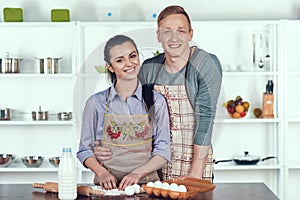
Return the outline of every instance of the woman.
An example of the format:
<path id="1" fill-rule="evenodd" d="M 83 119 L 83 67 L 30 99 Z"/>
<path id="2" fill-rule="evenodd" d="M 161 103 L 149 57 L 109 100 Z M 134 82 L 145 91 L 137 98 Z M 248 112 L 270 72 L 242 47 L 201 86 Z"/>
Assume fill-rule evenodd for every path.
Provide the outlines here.
<path id="1" fill-rule="evenodd" d="M 164 98 L 160 93 L 152 91 L 154 107 L 148 108 L 142 94 L 142 86 L 137 77 L 140 67 L 140 63 L 138 51 L 135 42 L 129 37 L 122 35 L 117 35 L 108 40 L 104 49 L 104 57 L 110 78 L 113 85 L 107 90 L 94 94 L 87 100 L 84 111 L 81 137 L 77 157 L 85 167 L 90 168 L 95 174 L 94 183 L 100 185 L 106 189 L 118 188 L 124 190 L 126 186 L 138 183 L 145 183 L 149 181 L 154 181 L 159 179 L 156 171 L 170 160 L 170 138 L 169 117 L 166 103 Z M 93 147 L 99 140 L 103 147 L 108 147 L 112 152 L 111 159 L 102 162 L 98 162 L 93 152 Z M 153 110 L 151 117 L 149 114 L 150 109 Z"/>

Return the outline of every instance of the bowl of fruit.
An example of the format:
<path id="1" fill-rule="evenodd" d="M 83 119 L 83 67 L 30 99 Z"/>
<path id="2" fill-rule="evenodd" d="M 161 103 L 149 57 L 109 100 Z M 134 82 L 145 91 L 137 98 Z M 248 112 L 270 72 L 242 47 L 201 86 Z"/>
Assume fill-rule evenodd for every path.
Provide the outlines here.
<path id="1" fill-rule="evenodd" d="M 249 109 L 250 105 L 251 104 L 247 101 L 243 100 L 244 99 L 240 96 L 238 96 L 234 99 L 231 99 L 224 103 L 223 105 L 226 109 L 229 114 L 230 117 L 236 119 L 242 118 L 245 117 Z"/>

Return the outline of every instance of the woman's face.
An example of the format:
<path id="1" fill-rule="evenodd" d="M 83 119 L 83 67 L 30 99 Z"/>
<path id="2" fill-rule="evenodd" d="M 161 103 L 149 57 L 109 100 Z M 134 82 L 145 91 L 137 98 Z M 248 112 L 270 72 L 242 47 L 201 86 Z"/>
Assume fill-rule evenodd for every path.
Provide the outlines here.
<path id="1" fill-rule="evenodd" d="M 110 57 L 111 65 L 107 68 L 112 72 L 116 74 L 117 81 L 118 80 L 129 80 L 136 79 L 140 68 L 140 62 L 138 53 L 134 45 L 130 42 L 126 42 L 120 45 L 117 45 L 111 48 L 110 53 Z"/>
<path id="2" fill-rule="evenodd" d="M 172 57 L 178 57 L 182 55 L 189 47 L 189 43 L 191 40 L 193 35 L 193 31 L 194 30 L 190 29 L 190 25 L 186 17 L 182 14 L 173 14 L 168 16 L 159 22 L 159 25 L 157 33 L 158 41 L 161 42 L 162 46 L 166 53 L 167 54 Z"/>

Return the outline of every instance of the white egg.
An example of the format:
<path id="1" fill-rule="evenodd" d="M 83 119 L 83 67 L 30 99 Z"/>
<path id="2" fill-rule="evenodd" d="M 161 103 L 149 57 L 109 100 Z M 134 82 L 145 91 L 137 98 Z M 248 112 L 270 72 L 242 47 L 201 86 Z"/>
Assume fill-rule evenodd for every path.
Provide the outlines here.
<path id="1" fill-rule="evenodd" d="M 154 187 L 157 188 L 162 188 L 162 182 L 160 181 L 155 181 L 154 183 Z"/>
<path id="2" fill-rule="evenodd" d="M 131 186 L 127 186 L 125 189 L 126 196 L 127 195 L 129 196 L 133 195 L 135 191 L 133 187 Z"/>
<path id="3" fill-rule="evenodd" d="M 140 189 L 141 189 L 140 185 L 136 184 L 132 185 L 132 186 L 134 189 L 135 194 L 139 194 L 140 193 Z"/>
<path id="4" fill-rule="evenodd" d="M 154 187 L 154 183 L 153 182 L 149 182 L 145 185 L 149 187 Z"/>
<path id="5" fill-rule="evenodd" d="M 170 186 L 169 183 L 165 182 L 163 182 L 162 185 L 162 189 L 164 189 L 168 190 Z"/>
<path id="6" fill-rule="evenodd" d="M 172 183 L 169 188 L 169 190 L 176 191 L 178 191 L 178 185 L 176 183 Z"/>
<path id="7" fill-rule="evenodd" d="M 121 195 L 122 192 L 120 190 L 116 189 L 110 189 L 112 190 L 107 190 L 104 195 L 107 196 L 117 196 Z"/>
<path id="8" fill-rule="evenodd" d="M 179 185 L 178 187 L 178 191 L 181 192 L 187 192 L 187 189 L 185 185 Z"/>

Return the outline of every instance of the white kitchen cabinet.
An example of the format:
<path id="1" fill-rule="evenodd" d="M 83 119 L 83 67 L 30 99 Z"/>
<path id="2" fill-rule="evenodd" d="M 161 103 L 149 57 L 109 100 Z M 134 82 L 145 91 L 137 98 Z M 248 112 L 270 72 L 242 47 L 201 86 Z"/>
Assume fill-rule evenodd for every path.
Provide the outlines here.
<path id="1" fill-rule="evenodd" d="M 73 120 L 63 121 L 58 120 L 57 115 L 60 112 L 73 112 L 73 92 L 76 75 L 76 58 L 74 47 L 76 43 L 75 36 L 75 23 L 0 23 L 0 54 L 3 59 L 8 51 L 12 57 L 18 57 L 23 59 L 20 63 L 20 73 L 14 74 L 0 74 L 0 108 L 11 108 L 13 111 L 12 120 L 0 121 L 0 152 L 15 154 L 16 156 L 15 162 L 8 167 L 0 168 L 0 183 L 26 183 L 52 181 L 57 181 L 57 168 L 53 167 L 48 161 L 49 157 L 56 156 L 60 156 L 64 146 L 71 147 L 75 153 L 77 150 L 78 137 L 73 130 L 74 125 Z M 59 62 L 58 74 L 40 74 L 40 69 L 36 57 L 40 58 L 49 57 L 63 57 Z M 42 165 L 38 168 L 28 168 L 20 162 L 22 156 L 40 155 L 45 157 Z M 39 105 L 43 111 L 48 111 L 49 117 L 48 121 L 34 121 L 31 117 L 31 112 L 39 110 Z"/>
<path id="2" fill-rule="evenodd" d="M 233 162 L 219 163 L 214 165 L 215 171 L 215 182 L 264 182 L 279 196 L 283 196 L 282 186 L 284 181 L 283 176 L 283 156 L 280 139 L 283 125 L 282 117 L 282 113 L 279 113 L 279 105 L 282 105 L 281 95 L 282 91 L 281 79 L 282 79 L 282 70 L 277 61 L 277 33 L 278 21 L 221 21 L 210 22 L 197 22 L 193 24 L 194 32 L 194 42 L 207 51 L 216 54 L 220 60 L 223 70 L 223 75 L 224 97 L 219 100 L 219 109 L 224 109 L 221 104 L 240 95 L 245 100 L 250 102 L 250 107 L 246 117 L 239 119 L 231 119 L 226 110 L 223 122 L 221 134 L 214 144 L 214 156 L 215 160 L 224 160 L 231 159 L 235 155 L 243 155 L 245 151 L 249 151 L 249 154 L 259 156 L 262 158 L 269 156 L 276 156 L 277 158 L 264 161 L 260 161 L 257 165 L 238 165 Z M 270 69 L 261 69 L 257 66 L 253 66 L 253 45 L 252 34 L 259 32 L 263 33 L 267 32 L 269 36 L 269 53 L 271 60 L 271 65 Z M 268 80 L 273 80 L 274 84 L 274 118 L 256 119 L 253 113 L 254 108 L 262 108 L 263 93 L 266 91 L 266 85 Z M 222 123 L 222 119 L 217 119 L 217 123 Z"/>
<path id="3" fill-rule="evenodd" d="M 282 54 L 281 61 L 285 69 L 285 87 L 286 89 L 284 94 L 285 102 L 284 106 L 285 114 L 285 126 L 285 150 L 286 168 L 287 166 L 286 175 L 286 196 L 288 200 L 293 199 L 298 195 L 300 195 L 299 187 L 300 169 L 300 160 L 299 153 L 300 149 L 299 144 L 300 114 L 300 107 L 298 106 L 299 100 L 300 95 L 299 94 L 298 87 L 300 83 L 300 58 L 299 60 L 300 45 L 299 47 L 300 41 L 299 37 L 300 31 L 300 25 L 299 21 L 293 21 L 283 20 L 281 29 L 283 33 L 280 38 L 282 41 L 282 48 L 280 49 Z"/>

